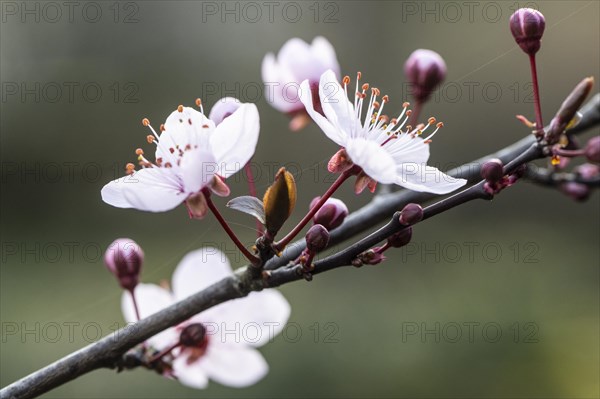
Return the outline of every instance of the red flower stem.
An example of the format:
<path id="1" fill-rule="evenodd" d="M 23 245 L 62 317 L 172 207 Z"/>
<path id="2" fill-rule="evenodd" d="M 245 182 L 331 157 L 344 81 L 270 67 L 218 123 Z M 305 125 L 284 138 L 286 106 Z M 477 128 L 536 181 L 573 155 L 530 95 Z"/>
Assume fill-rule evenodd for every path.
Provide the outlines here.
<path id="1" fill-rule="evenodd" d="M 536 118 L 536 130 L 542 130 L 544 127 L 542 119 L 540 97 L 538 81 L 535 54 L 529 55 L 531 71 L 532 79 L 534 94 L 534 102 Z"/>
<path id="2" fill-rule="evenodd" d="M 415 100 L 414 108 L 412 108 L 412 112 L 409 118 L 409 122 L 408 124 L 414 128 L 417 125 L 418 121 L 422 108 L 423 103 L 419 100 Z"/>
<path id="3" fill-rule="evenodd" d="M 156 355 L 151 358 L 148 362 L 150 364 L 160 359 L 169 353 L 176 348 L 182 344 L 178 340 L 178 342 L 165 349 Z"/>
<path id="4" fill-rule="evenodd" d="M 283 239 L 274 244 L 274 248 L 279 252 L 283 250 L 300 232 L 316 213 L 344 182 L 346 180 L 354 174 L 350 170 L 343 172 L 322 196 L 315 206 L 311 208 L 307 214 L 303 218 Z"/>
<path id="5" fill-rule="evenodd" d="M 244 166 L 244 170 L 248 181 L 249 194 L 254 197 L 257 197 L 257 192 L 255 184 L 255 180 L 253 174 L 251 164 L 251 160 Z M 256 220 L 257 237 L 261 237 L 263 235 L 264 229 L 263 225 L 260 221 Z"/>
<path id="6" fill-rule="evenodd" d="M 581 156 L 585 155 L 585 150 L 582 149 L 578 150 L 568 150 L 562 149 L 558 148 L 560 149 L 554 149 L 553 152 L 556 155 L 565 157 L 569 158 Z"/>
<path id="7" fill-rule="evenodd" d="M 207 205 L 227 234 L 238 248 L 244 255 L 252 264 L 258 264 L 260 260 L 246 249 L 239 239 L 222 216 L 210 197 L 210 192 L 207 190 L 202 190 L 206 198 Z"/>
<path id="8" fill-rule="evenodd" d="M 138 321 L 142 320 L 141 319 L 139 310 L 136 298 L 134 293 L 134 289 L 130 289 L 129 292 L 131 296 L 134 309 L 137 320 Z"/>

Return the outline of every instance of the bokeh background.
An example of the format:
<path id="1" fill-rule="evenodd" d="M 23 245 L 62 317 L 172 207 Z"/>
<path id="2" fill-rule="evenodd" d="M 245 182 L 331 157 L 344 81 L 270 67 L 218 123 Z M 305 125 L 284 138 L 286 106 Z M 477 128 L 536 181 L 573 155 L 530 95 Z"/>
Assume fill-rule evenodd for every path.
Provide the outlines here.
<path id="1" fill-rule="evenodd" d="M 146 129 L 139 122 L 145 116 L 158 125 L 180 103 L 191 105 L 200 96 L 208 107 L 227 94 L 257 103 L 261 116 L 261 135 L 254 162 L 261 166 L 258 184 L 261 194 L 271 181 L 276 165 L 286 165 L 295 173 L 300 194 L 293 220 L 299 220 L 313 196 L 323 193 L 329 182 L 324 163 L 336 149 L 313 124 L 298 134 L 287 130 L 288 119 L 270 107 L 261 92 L 260 65 L 265 53 L 275 52 L 292 36 L 309 41 L 321 34 L 334 43 L 343 73 L 353 76 L 357 70 L 391 97 L 390 107 L 399 107 L 407 95 L 402 63 L 415 48 L 430 48 L 442 54 L 449 68 L 446 84 L 426 107 L 424 116 L 434 115 L 447 126 L 434 140 L 431 162 L 445 170 L 503 147 L 529 133 L 513 116 L 520 113 L 533 117 L 528 62 L 509 34 L 508 19 L 515 7 L 531 5 L 545 13 L 547 26 L 538 60 L 544 114 L 547 121 L 573 86 L 584 76 L 600 76 L 598 1 L 478 2 L 473 3 L 366 1 L 276 2 L 271 19 L 264 3 L 189 1 L 76 2 L 71 15 L 67 7 L 56 2 L 62 14 L 41 2 L 2 2 L 1 49 L 2 264 L 1 269 L 1 386 L 5 385 L 77 349 L 124 324 L 120 311 L 120 289 L 102 264 L 100 252 L 117 236 L 132 237 L 147 253 L 142 280 L 155 283 L 168 278 L 185 252 L 208 244 L 222 247 L 237 267 L 244 264 L 211 216 L 200 222 L 188 220 L 184 207 L 160 215 L 113 208 L 100 201 L 100 187 L 122 173 L 124 164 L 135 159 L 134 149 L 145 144 Z M 390 251 L 388 261 L 376 267 L 346 268 L 318 276 L 311 284 L 299 282 L 280 288 L 293 306 L 291 329 L 261 350 L 272 369 L 266 378 L 252 388 L 236 390 L 213 383 L 202 393 L 142 370 L 118 374 L 109 370 L 96 371 L 44 395 L 48 398 L 413 397 L 494 397 L 595 398 L 599 396 L 599 196 L 579 205 L 558 192 L 522 182 L 490 202 L 475 202 L 448 212 L 416 228 L 412 245 L 403 250 Z M 253 219 L 226 209 L 222 211 L 246 242 L 253 240 Z M 337 194 L 354 210 L 369 201 L 370 194 L 354 195 L 349 184 Z M 230 179 L 234 196 L 245 194 L 245 180 Z"/>

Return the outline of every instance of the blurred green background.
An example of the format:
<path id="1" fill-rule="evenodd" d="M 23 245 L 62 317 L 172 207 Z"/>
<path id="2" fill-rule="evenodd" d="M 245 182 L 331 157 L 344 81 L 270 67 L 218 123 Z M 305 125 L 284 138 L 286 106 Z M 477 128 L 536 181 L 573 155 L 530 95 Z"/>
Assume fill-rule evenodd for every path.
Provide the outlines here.
<path id="1" fill-rule="evenodd" d="M 298 221 L 311 199 L 325 190 L 329 181 L 324 164 L 336 148 L 313 124 L 299 134 L 287 131 L 288 119 L 270 107 L 261 94 L 260 64 L 265 53 L 277 51 L 288 38 L 324 36 L 335 46 L 343 75 L 362 70 L 364 78 L 391 96 L 390 106 L 399 108 L 407 93 L 402 69 L 405 58 L 416 48 L 430 48 L 442 54 L 449 68 L 446 84 L 426 107 L 424 116 L 435 115 L 446 126 L 433 142 L 431 162 L 444 170 L 498 149 L 529 133 L 513 116 L 521 113 L 533 118 L 527 57 L 513 43 L 507 20 L 517 6 L 535 6 L 546 15 L 547 26 L 538 60 L 543 110 L 547 122 L 573 86 L 584 76 L 600 76 L 598 1 L 478 2 L 469 3 L 377 1 L 319 2 L 275 2 L 271 19 L 268 4 L 255 2 L 262 16 L 244 2 L 143 1 L 127 2 L 76 2 L 70 16 L 67 6 L 3 1 L 1 32 L 1 155 L 2 159 L 1 378 L 3 386 L 75 350 L 124 323 L 120 311 L 120 289 L 103 265 L 99 254 L 116 236 L 132 237 L 147 252 L 142 279 L 148 283 L 168 279 L 185 252 L 206 245 L 218 245 L 229 253 L 235 266 L 244 264 L 211 216 L 200 222 L 189 220 L 183 207 L 160 215 L 117 209 L 102 203 L 99 190 L 135 158 L 134 148 L 145 145 L 146 130 L 139 122 L 145 116 L 158 126 L 179 103 L 190 105 L 200 96 L 209 109 L 223 94 L 257 102 L 261 117 L 261 136 L 254 161 L 261 165 L 258 184 L 261 194 L 272 179 L 275 165 L 287 164 L 296 175 L 300 198 L 293 219 Z M 595 398 L 599 396 L 599 195 L 580 205 L 561 194 L 524 182 L 506 191 L 491 203 L 470 203 L 417 227 L 410 247 L 390 252 L 388 261 L 376 267 L 346 268 L 318 276 L 311 284 L 299 282 L 280 288 L 293 306 L 291 320 L 296 328 L 261 350 L 272 369 L 266 378 L 252 388 L 237 390 L 212 383 L 206 392 L 195 391 L 142 370 L 130 372 L 97 371 L 46 394 L 46 398 L 405 397 L 494 397 Z M 246 242 L 252 241 L 254 220 L 226 209 L 222 212 Z M 338 194 L 353 210 L 370 200 L 368 192 L 356 197 L 348 184 Z M 245 194 L 245 181 L 240 177 L 230 179 L 233 195 Z"/>

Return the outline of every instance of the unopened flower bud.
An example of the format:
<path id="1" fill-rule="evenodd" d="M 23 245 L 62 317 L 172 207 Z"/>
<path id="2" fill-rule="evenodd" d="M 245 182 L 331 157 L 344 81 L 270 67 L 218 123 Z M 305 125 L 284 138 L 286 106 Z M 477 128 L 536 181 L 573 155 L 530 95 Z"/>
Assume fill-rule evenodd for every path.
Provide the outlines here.
<path id="1" fill-rule="evenodd" d="M 501 180 L 504 174 L 503 171 L 503 162 L 499 159 L 492 159 L 485 162 L 482 166 L 480 171 L 481 177 L 487 181 L 492 182 L 497 182 Z"/>
<path id="2" fill-rule="evenodd" d="M 561 185 L 560 190 L 565 194 L 574 200 L 579 201 L 583 201 L 587 200 L 591 193 L 590 189 L 587 185 L 575 182 L 569 182 Z"/>
<path id="3" fill-rule="evenodd" d="M 411 225 L 415 224 L 419 222 L 423 219 L 423 208 L 419 205 L 414 203 L 410 203 L 405 206 L 402 210 L 399 219 L 400 223 L 404 225 Z"/>
<path id="4" fill-rule="evenodd" d="M 133 240 L 125 238 L 119 238 L 112 243 L 105 252 L 104 260 L 107 268 L 117 279 L 122 288 L 131 291 L 135 288 L 139 281 L 139 276 L 144 258 L 144 254 L 140 246 Z"/>
<path id="5" fill-rule="evenodd" d="M 563 102 L 558 111 L 552 120 L 546 134 L 546 140 L 551 144 L 558 142 L 562 134 L 576 123 L 579 118 L 578 111 L 581 106 L 591 91 L 594 84 L 594 77 L 589 77 L 584 79 L 577 85 Z"/>
<path id="6" fill-rule="evenodd" d="M 514 12 L 510 18 L 510 22 L 509 24 L 511 32 L 517 43 L 526 54 L 533 55 L 541 48 L 541 40 L 545 27 L 545 19 L 542 13 L 536 10 L 529 8 L 521 8 Z"/>
<path id="7" fill-rule="evenodd" d="M 404 71 L 408 81 L 413 85 L 413 95 L 417 101 L 422 102 L 427 100 L 435 88 L 443 82 L 446 76 L 447 68 L 443 58 L 437 53 L 431 50 L 419 49 L 413 52 L 408 58 L 404 66 Z"/>
<path id="8" fill-rule="evenodd" d="M 574 170 L 575 172 L 576 173 L 585 179 L 592 179 L 600 175 L 600 166 L 588 163 L 586 163 L 576 167 Z"/>
<path id="9" fill-rule="evenodd" d="M 180 335 L 180 342 L 182 346 L 189 347 L 198 347 L 203 345 L 206 334 L 206 328 L 200 323 L 195 323 L 189 325 L 183 329 Z"/>
<path id="10" fill-rule="evenodd" d="M 349 213 L 348 209 L 344 202 L 335 198 L 329 198 L 313 217 L 314 224 L 320 224 L 330 231 L 340 226 Z M 315 197 L 310 204 L 310 208 L 312 209 L 320 199 L 320 197 Z"/>
<path id="11" fill-rule="evenodd" d="M 317 252 L 321 251 L 326 248 L 329 241 L 330 236 L 328 230 L 323 226 L 319 224 L 314 224 L 308 231 L 305 237 L 306 239 L 307 249 L 312 252 Z"/>
<path id="12" fill-rule="evenodd" d="M 596 164 L 600 163 L 600 136 L 595 136 L 589 140 L 586 146 L 585 151 L 585 155 L 588 161 Z"/>
<path id="13" fill-rule="evenodd" d="M 223 120 L 235 112 L 242 104 L 238 99 L 231 97 L 224 97 L 215 103 L 211 110 L 209 115 L 209 119 L 213 121 L 215 125 L 219 125 Z"/>
<path id="14" fill-rule="evenodd" d="M 411 240 L 412 236 L 412 227 L 407 227 L 389 237 L 387 241 L 390 246 L 395 248 L 399 248 L 404 246 L 408 244 Z"/>

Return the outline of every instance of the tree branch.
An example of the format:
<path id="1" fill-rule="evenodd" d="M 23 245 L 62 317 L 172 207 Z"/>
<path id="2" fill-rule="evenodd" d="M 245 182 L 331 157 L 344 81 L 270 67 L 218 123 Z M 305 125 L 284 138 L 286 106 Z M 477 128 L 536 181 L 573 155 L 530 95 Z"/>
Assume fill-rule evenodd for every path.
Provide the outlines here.
<path id="1" fill-rule="evenodd" d="M 226 278 L 199 292 L 130 326 L 120 330 L 61 359 L 11 384 L 0 391 L 0 399 L 23 399 L 35 397 L 91 371 L 100 368 L 121 368 L 125 362 L 124 353 L 160 332 L 184 321 L 196 314 L 225 301 L 246 296 L 251 292 L 273 287 L 301 279 L 297 265 L 282 267 L 297 257 L 304 248 L 304 239 L 289 246 L 281 257 L 272 259 L 266 264 L 268 277 L 256 279 L 244 268 L 238 269 L 233 277 Z M 349 247 L 338 253 L 316 262 L 313 275 L 339 267 L 349 265 L 357 255 L 405 227 L 399 223 L 396 211 L 411 202 L 423 202 L 435 197 L 429 194 L 409 191 L 400 191 L 376 196 L 371 203 L 350 215 L 342 226 L 332 232 L 330 245 L 334 245 L 368 229 L 381 222 L 394 212 L 394 217 L 386 225 Z M 479 167 L 486 159 L 499 158 L 507 165 L 506 170 L 530 161 L 536 147 L 534 137 L 528 136 L 509 147 L 452 170 L 448 174 L 474 182 L 479 180 Z M 476 198 L 484 198 L 482 181 L 464 191 L 426 207 L 424 211 L 424 220 L 440 213 Z M 583 116 L 581 122 L 569 133 L 577 134 L 600 123 L 600 94 L 596 96 L 581 109 Z"/>

